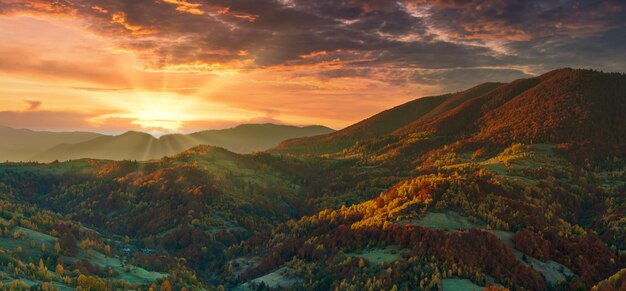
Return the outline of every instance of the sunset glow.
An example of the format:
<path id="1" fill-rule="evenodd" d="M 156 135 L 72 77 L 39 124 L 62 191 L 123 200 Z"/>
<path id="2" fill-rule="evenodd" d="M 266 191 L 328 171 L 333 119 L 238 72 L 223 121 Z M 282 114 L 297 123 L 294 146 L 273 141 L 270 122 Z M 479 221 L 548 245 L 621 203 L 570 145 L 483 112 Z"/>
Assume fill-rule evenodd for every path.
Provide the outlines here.
<path id="1" fill-rule="evenodd" d="M 624 55 L 623 42 L 614 40 L 623 32 L 623 2 L 610 2 L 588 7 L 537 5 L 534 10 L 570 9 L 573 15 L 544 21 L 541 26 L 527 24 L 540 12 L 523 11 L 528 23 L 493 14 L 478 6 L 471 7 L 427 1 L 348 1 L 344 12 L 306 1 L 246 1 L 236 4 L 225 1 L 99 1 L 97 6 L 90 1 L 3 0 L 0 6 L 0 125 L 51 130 L 88 130 L 104 132 L 122 132 L 131 129 L 170 132 L 226 127 L 242 123 L 263 122 L 294 124 L 320 124 L 341 128 L 381 110 L 418 97 L 457 90 L 481 80 L 506 81 L 529 76 L 567 64 L 606 70 L 624 70 L 626 64 L 607 61 Z M 614 43 L 594 50 L 567 44 L 572 37 Z M 580 9 L 595 9 L 601 17 L 591 13 L 580 19 L 573 16 Z M 517 7 L 493 4 L 486 9 L 513 12 Z M 442 22 L 449 16 L 457 22 Z"/>
<path id="2" fill-rule="evenodd" d="M 565 290 L 626 291 L 626 0 L 12 0 L 0 1 L 0 290 L 396 290 Z"/>

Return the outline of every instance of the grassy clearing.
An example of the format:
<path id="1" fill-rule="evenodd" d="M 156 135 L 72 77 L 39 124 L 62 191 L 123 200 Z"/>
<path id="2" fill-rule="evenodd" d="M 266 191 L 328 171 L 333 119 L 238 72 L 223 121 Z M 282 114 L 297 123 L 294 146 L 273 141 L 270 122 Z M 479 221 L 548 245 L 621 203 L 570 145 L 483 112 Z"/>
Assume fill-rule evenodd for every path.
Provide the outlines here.
<path id="1" fill-rule="evenodd" d="M 33 281 L 26 278 L 16 278 L 6 277 L 5 279 L 1 280 L 1 281 L 4 286 L 9 286 L 7 285 L 13 281 L 14 281 L 18 280 L 24 283 L 29 288 L 30 288 L 34 287 L 40 284 L 40 282 Z"/>
<path id="2" fill-rule="evenodd" d="M 17 226 L 14 230 L 14 231 L 18 231 L 22 232 L 24 236 L 26 241 L 34 240 L 39 246 L 43 243 L 47 244 L 48 246 L 52 245 L 56 242 L 57 238 L 54 237 L 46 234 L 29 229 Z"/>
<path id="3" fill-rule="evenodd" d="M 158 279 L 168 276 L 168 274 L 148 271 L 139 267 L 129 265 L 128 272 L 125 265 L 118 257 L 108 257 L 98 251 L 92 250 L 89 258 L 86 251 L 81 251 L 77 257 L 68 258 L 64 259 L 70 264 L 81 259 L 85 259 L 94 265 L 99 265 L 102 269 L 109 267 L 120 273 L 115 279 L 120 280 L 122 279 L 131 283 L 135 283 L 148 284 Z M 36 262 L 43 254 L 40 245 L 45 244 L 50 249 L 52 249 L 57 239 L 49 235 L 29 229 L 21 227 L 14 227 L 13 232 L 22 232 L 22 238 L 4 237 L 0 238 L 0 251 L 11 253 L 17 252 L 18 246 L 22 249 L 18 256 L 23 260 Z M 25 278 L 18 278 L 31 287 L 39 284 L 40 282 L 29 280 Z M 3 278 L 2 281 L 5 285 L 15 279 L 13 278 Z M 59 285 L 61 290 L 72 290 L 68 287 Z M 31 244 L 31 241 L 35 241 L 34 248 Z"/>
<path id="4" fill-rule="evenodd" d="M 29 288 L 35 288 L 41 284 L 43 283 L 41 282 L 35 281 L 25 278 L 14 278 L 3 274 L 2 280 L 1 278 L 0 281 L 5 287 L 7 286 L 12 282 L 18 280 L 24 283 Z M 54 286 L 58 287 L 58 290 L 63 291 L 76 290 L 75 288 L 67 286 L 67 285 L 61 283 L 55 282 L 49 282 Z"/>
<path id="5" fill-rule="evenodd" d="M 550 144 L 533 144 L 531 145 L 514 145 L 504 150 L 500 155 L 479 163 L 481 165 L 493 171 L 496 175 L 528 184 L 534 184 L 535 181 L 526 177 L 512 174 L 512 172 L 528 169 L 533 169 L 541 167 L 551 167 L 568 164 L 566 160 L 554 153 L 554 145 Z"/>
<path id="6" fill-rule="evenodd" d="M 90 263 L 99 265 L 102 267 L 110 267 L 121 274 L 115 279 L 123 279 L 128 282 L 133 283 L 150 283 L 156 280 L 167 276 L 167 274 L 156 272 L 151 272 L 139 267 L 133 266 L 129 266 L 129 271 L 127 272 L 124 264 L 116 257 L 109 257 L 101 253 L 96 251 L 92 251 L 92 257 L 89 259 Z"/>
<path id="7" fill-rule="evenodd" d="M 563 265 L 558 263 L 551 260 L 544 262 L 532 257 L 526 256 L 521 252 L 515 250 L 515 255 L 519 260 L 537 271 L 542 274 L 547 284 L 552 287 L 556 286 L 559 282 L 563 282 L 567 281 L 571 278 L 576 276 L 573 272 Z"/>
<path id="8" fill-rule="evenodd" d="M 566 160 L 558 155 L 554 151 L 554 145 L 550 144 L 533 144 L 529 145 L 515 144 L 493 157 L 485 159 L 481 158 L 472 158 L 469 153 L 461 153 L 457 155 L 458 159 L 456 162 L 443 166 L 444 169 L 449 169 L 462 168 L 474 164 L 491 171 L 497 176 L 529 185 L 533 185 L 536 181 L 528 177 L 523 176 L 520 172 L 526 169 L 534 169 L 542 167 L 551 168 L 557 167 L 568 164 Z"/>
<path id="9" fill-rule="evenodd" d="M 568 280 L 577 275 L 563 265 L 553 261 L 549 261 L 543 262 L 535 258 L 530 257 L 515 249 L 512 240 L 513 232 L 498 230 L 491 230 L 492 233 L 500 239 L 503 243 L 512 248 L 517 259 L 542 274 L 549 286 L 556 286 L 559 282 Z M 401 221 L 401 223 L 425 226 L 434 229 L 442 229 L 447 231 L 456 230 L 462 230 L 474 228 L 483 226 L 472 223 L 466 218 L 455 212 L 449 211 L 444 213 L 440 213 L 428 212 L 422 219 L 416 220 L 409 220 Z M 451 286 L 456 287 L 458 283 L 462 288 L 462 283 L 454 281 L 450 281 Z M 444 286 L 444 290 L 471 290 L 471 289 L 446 289 Z"/>
<path id="10" fill-rule="evenodd" d="M 517 259 L 523 263 L 539 272 L 545 278 L 546 282 L 549 286 L 555 286 L 560 282 L 567 281 L 571 278 L 577 276 L 573 272 L 563 265 L 553 261 L 548 261 L 544 262 L 529 256 L 515 249 L 514 248 L 512 240 L 514 233 L 512 232 L 497 230 L 490 231 L 495 235 L 505 244 L 511 247 L 513 250 Z"/>
<path id="11" fill-rule="evenodd" d="M 293 270 L 288 267 L 282 267 L 273 272 L 252 280 L 237 287 L 233 290 L 254 290 L 253 286 L 261 284 L 265 284 L 267 287 L 279 289 L 286 288 L 300 281 L 301 279 L 291 276 Z"/>
<path id="12" fill-rule="evenodd" d="M 478 291 L 483 289 L 484 288 L 475 284 L 471 281 L 467 279 L 459 279 L 453 278 L 455 279 L 445 279 L 441 280 L 442 282 L 442 290 L 445 291 Z"/>
<path id="13" fill-rule="evenodd" d="M 365 259 L 372 264 L 380 265 L 384 263 L 390 263 L 395 261 L 401 258 L 401 253 L 396 246 L 388 246 L 384 248 L 373 248 L 355 252 L 347 253 L 344 255 L 347 257 L 361 257 Z"/>
<path id="14" fill-rule="evenodd" d="M 492 233 L 497 237 L 506 245 L 512 248 L 513 248 L 513 245 L 512 238 L 514 234 L 514 233 L 509 231 L 495 230 L 491 230 L 491 234 Z"/>
<path id="15" fill-rule="evenodd" d="M 68 286 L 60 283 L 54 282 L 53 285 L 57 286 L 59 289 L 59 291 L 68 291 L 75 290 L 75 288 L 71 287 Z"/>
<path id="16" fill-rule="evenodd" d="M 232 272 L 235 276 L 239 276 L 242 273 L 251 268 L 253 268 L 259 265 L 261 261 L 262 260 L 258 257 L 254 257 L 250 258 L 246 257 L 242 257 L 231 260 L 228 264 L 229 264 L 234 267 Z"/>
<path id="17" fill-rule="evenodd" d="M 17 239 L 2 237 L 4 238 L 0 238 L 0 249 L 6 250 L 12 252 L 12 251 L 16 251 L 19 246 L 21 246 L 24 248 L 28 246 L 28 242 L 27 241 L 23 241 L 19 239 Z"/>
<path id="18" fill-rule="evenodd" d="M 8 252 L 16 252 L 19 246 L 21 248 L 20 258 L 21 257 L 34 260 L 35 258 L 39 258 L 42 254 L 41 245 L 45 244 L 48 249 L 52 249 L 56 240 L 56 238 L 40 232 L 18 226 L 12 229 L 11 233 L 21 233 L 21 238 L 15 238 L 10 235 L 6 237 L 0 237 L 0 250 Z M 32 245 L 31 241 L 34 241 L 34 246 Z"/>
<path id="19" fill-rule="evenodd" d="M 448 231 L 460 230 L 464 230 L 477 228 L 482 226 L 476 224 L 469 221 L 469 219 L 453 211 L 448 211 L 443 213 L 437 212 L 428 212 L 423 218 L 419 219 L 413 219 L 401 220 L 399 223 L 403 225 L 415 225 L 424 226 L 433 229 L 440 229 Z"/>

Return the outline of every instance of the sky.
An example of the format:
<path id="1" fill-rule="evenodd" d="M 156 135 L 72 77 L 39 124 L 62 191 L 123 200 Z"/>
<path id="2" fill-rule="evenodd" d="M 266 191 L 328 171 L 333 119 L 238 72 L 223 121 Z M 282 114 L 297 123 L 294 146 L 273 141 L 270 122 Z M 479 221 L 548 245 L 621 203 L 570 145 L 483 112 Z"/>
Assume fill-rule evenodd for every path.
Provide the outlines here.
<path id="1" fill-rule="evenodd" d="M 626 72 L 626 1 L 534 1 L 446 0 L 424 1 L 358 0 L 22 0 L 0 0 L 0 125 L 39 130 L 119 133 L 129 130 L 140 130 L 153 133 L 182 132 L 231 127 L 243 123 L 272 123 L 302 125 L 320 124 L 339 129 L 386 109 L 420 97 L 463 90 L 486 81 L 507 81 L 535 76 L 556 68 L 569 67 Z"/>

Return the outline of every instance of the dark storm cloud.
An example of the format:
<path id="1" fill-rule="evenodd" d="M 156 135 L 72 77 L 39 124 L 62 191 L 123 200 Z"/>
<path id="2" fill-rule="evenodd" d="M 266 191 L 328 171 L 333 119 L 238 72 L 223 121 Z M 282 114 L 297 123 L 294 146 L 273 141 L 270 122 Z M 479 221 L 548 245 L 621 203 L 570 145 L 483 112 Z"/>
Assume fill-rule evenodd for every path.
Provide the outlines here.
<path id="1" fill-rule="evenodd" d="M 503 38 L 513 40 L 527 40 L 534 37 L 561 34 L 577 34 L 601 31 L 614 27 L 624 25 L 624 13 L 626 13 L 626 3 L 620 0 L 604 1 L 541 1 L 535 0 L 517 1 L 474 0 L 472 1 L 418 1 L 421 5 L 433 7 L 429 11 L 432 15 L 432 19 L 440 25 L 448 28 L 460 38 Z"/>
<path id="2" fill-rule="evenodd" d="M 336 0 L 315 1 L 305 0 L 247 0 L 237 1 L 215 0 L 111 0 L 93 1 L 81 0 L 37 1 L 0 2 L 0 13 L 23 11 L 52 14 L 73 14 L 90 20 L 90 29 L 116 38 L 120 46 L 138 51 L 155 69 L 171 64 L 198 63 L 226 63 L 244 70 L 280 66 L 313 66 L 334 61 L 341 66 L 315 70 L 320 78 L 355 76 L 375 78 L 390 82 L 442 82 L 446 79 L 457 80 L 466 85 L 481 77 L 498 77 L 515 78 L 528 75 L 519 66 L 539 69 L 566 66 L 589 66 L 601 69 L 626 70 L 623 64 L 615 64 L 615 58 L 624 56 L 624 34 L 626 14 L 626 3 L 622 1 L 540 1 L 444 0 L 434 1 Z"/>

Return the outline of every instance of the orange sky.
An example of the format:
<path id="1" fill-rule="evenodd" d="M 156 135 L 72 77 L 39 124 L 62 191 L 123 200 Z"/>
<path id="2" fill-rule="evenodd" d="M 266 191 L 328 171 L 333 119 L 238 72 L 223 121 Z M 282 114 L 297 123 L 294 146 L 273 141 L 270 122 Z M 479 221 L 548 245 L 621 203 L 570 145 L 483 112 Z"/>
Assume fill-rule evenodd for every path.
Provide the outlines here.
<path id="1" fill-rule="evenodd" d="M 320 124 L 335 128 L 341 128 L 387 108 L 421 96 L 460 89 L 475 84 L 480 77 L 504 81 L 536 74 L 549 67 L 516 51 L 514 44 L 527 43 L 539 34 L 512 27 L 491 34 L 489 23 L 460 26 L 464 34 L 436 21 L 434 7 L 420 8 L 419 4 L 384 1 L 353 1 L 354 14 L 326 15 L 322 6 L 298 8 L 306 1 L 258 1 L 243 7 L 226 6 L 227 1 L 139 0 L 136 6 L 120 0 L 93 1 L 79 0 L 3 0 L 0 8 L 0 125 L 50 130 L 85 130 L 105 132 L 121 132 L 133 129 L 156 133 L 229 127 L 241 123 L 269 122 L 301 125 Z M 609 31 L 614 23 L 590 22 L 586 29 L 592 32 Z M 407 17 L 406 22 L 388 28 L 390 21 Z"/>
<path id="2" fill-rule="evenodd" d="M 256 69 L 243 71 L 226 65 L 210 69 L 203 68 L 206 64 L 194 64 L 184 67 L 151 71 L 136 52 L 118 47 L 106 36 L 97 35 L 84 28 L 85 24 L 75 19 L 21 15 L 0 18 L 0 37 L 5 44 L 0 49 L 1 72 L 0 77 L 0 111 L 54 111 L 61 115 L 78 114 L 87 116 L 85 124 L 59 124 L 58 129 L 80 127 L 114 131 L 133 129 L 152 130 L 184 130 L 230 126 L 242 122 L 278 122 L 292 124 L 320 124 L 340 128 L 390 105 L 418 96 L 415 92 L 432 91 L 436 88 L 413 86 L 399 88 L 375 81 L 349 77 L 323 81 L 309 77 L 293 77 L 289 69 Z M 45 119 L 39 121 L 34 113 L 32 123 L 22 125 L 26 127 L 46 128 Z M 29 100 L 41 102 L 36 108 L 30 108 Z"/>

